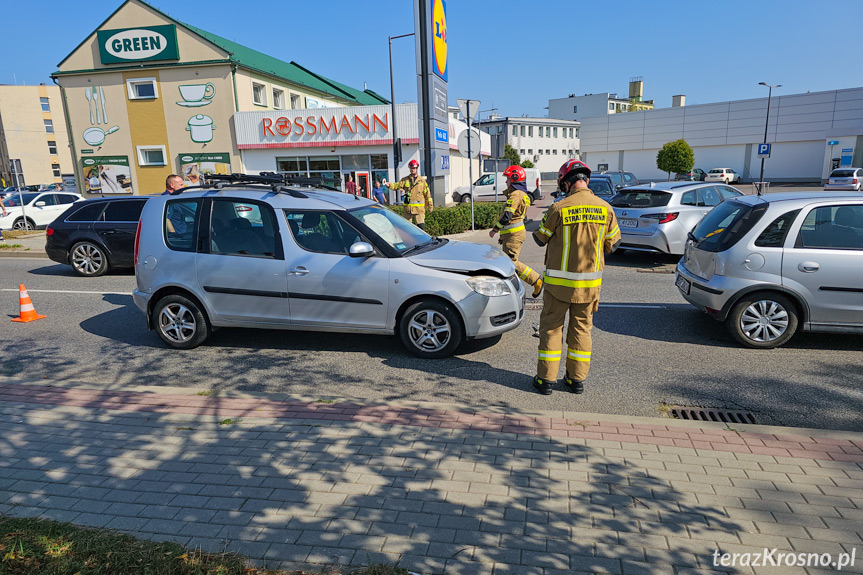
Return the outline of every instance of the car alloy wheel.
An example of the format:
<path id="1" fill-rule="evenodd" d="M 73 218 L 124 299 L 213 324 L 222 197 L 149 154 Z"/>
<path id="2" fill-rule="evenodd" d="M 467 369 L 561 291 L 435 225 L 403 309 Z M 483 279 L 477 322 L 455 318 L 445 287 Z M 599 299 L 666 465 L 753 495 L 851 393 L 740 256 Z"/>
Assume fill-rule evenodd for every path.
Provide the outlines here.
<path id="1" fill-rule="evenodd" d="M 451 355 L 460 344 L 462 339 L 462 328 L 459 316 L 450 306 L 442 302 L 433 300 L 425 300 L 411 305 L 402 316 L 400 323 L 400 333 L 403 344 L 412 354 L 425 358 L 439 358 Z"/>
<path id="2" fill-rule="evenodd" d="M 153 310 L 152 320 L 160 338 L 173 348 L 182 349 L 190 349 L 201 345 L 209 336 L 210 328 L 205 316 L 197 304 L 191 300 L 180 295 L 170 295 L 159 300 Z"/>
<path id="3" fill-rule="evenodd" d="M 100 247 L 88 242 L 82 242 L 75 245 L 72 250 L 70 256 L 70 260 L 75 271 L 80 275 L 87 277 L 95 277 L 103 275 L 107 271 L 108 267 L 107 259 Z"/>
<path id="4" fill-rule="evenodd" d="M 13 224 L 12 229 L 19 231 L 28 231 L 35 230 L 35 226 L 29 218 L 25 221 L 25 218 L 18 218 Z"/>
<path id="5" fill-rule="evenodd" d="M 788 341 L 796 332 L 798 321 L 796 307 L 788 298 L 779 294 L 763 293 L 744 298 L 736 304 L 728 318 L 728 326 L 732 334 L 739 342 L 748 347 L 767 349 L 778 347 Z"/>

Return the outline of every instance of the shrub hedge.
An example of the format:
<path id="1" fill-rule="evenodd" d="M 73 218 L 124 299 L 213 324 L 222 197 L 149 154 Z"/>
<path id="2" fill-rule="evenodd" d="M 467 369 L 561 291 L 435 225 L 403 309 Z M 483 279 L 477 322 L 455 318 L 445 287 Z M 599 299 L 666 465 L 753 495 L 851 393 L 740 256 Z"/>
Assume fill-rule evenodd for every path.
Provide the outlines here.
<path id="1" fill-rule="evenodd" d="M 426 232 L 433 236 L 439 236 L 460 233 L 470 230 L 471 226 L 470 215 L 471 211 L 469 202 L 450 207 L 435 207 L 432 213 L 427 213 L 425 218 Z M 494 226 L 505 204 L 501 202 L 475 202 L 474 207 L 475 229 L 488 229 Z M 404 208 L 400 205 L 390 206 L 395 213 L 404 216 Z"/>

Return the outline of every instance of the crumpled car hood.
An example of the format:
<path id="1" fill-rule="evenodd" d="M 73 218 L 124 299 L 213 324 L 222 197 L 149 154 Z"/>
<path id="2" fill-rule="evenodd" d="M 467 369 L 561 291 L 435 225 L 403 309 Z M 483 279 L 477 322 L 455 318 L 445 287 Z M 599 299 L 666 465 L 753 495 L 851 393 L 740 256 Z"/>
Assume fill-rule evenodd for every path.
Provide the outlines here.
<path id="1" fill-rule="evenodd" d="M 470 272 L 486 269 L 498 273 L 502 278 L 507 278 L 515 273 L 515 267 L 512 261 L 501 251 L 495 247 L 469 242 L 450 240 L 447 244 L 432 250 L 407 257 L 413 263 L 420 266 L 459 273 Z"/>

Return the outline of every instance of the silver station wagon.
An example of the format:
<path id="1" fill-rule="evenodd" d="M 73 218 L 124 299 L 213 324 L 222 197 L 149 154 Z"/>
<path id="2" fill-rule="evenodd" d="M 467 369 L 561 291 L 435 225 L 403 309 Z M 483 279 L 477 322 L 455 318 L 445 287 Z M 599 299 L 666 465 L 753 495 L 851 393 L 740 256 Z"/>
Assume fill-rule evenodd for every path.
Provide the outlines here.
<path id="1" fill-rule="evenodd" d="M 135 303 L 146 315 L 148 324 L 171 348 L 188 349 L 202 344 L 215 328 L 232 327 L 350 332 L 397 335 L 409 351 L 420 357 L 437 358 L 451 355 L 465 339 L 488 338 L 516 328 L 524 318 L 524 291 L 509 257 L 489 246 L 432 237 L 382 205 L 351 195 L 296 184 L 277 175 L 241 177 L 235 175 L 208 189 L 189 189 L 149 199 L 142 213 L 136 239 L 135 257 L 137 287 L 133 294 Z"/>
<path id="2" fill-rule="evenodd" d="M 806 331 L 863 334 L 863 197 L 853 193 L 798 192 L 739 197 L 725 201 L 707 214 L 690 235 L 684 256 L 677 267 L 676 285 L 683 297 L 693 305 L 725 323 L 734 338 L 749 348 L 774 348 L 788 341 L 799 328 Z"/>

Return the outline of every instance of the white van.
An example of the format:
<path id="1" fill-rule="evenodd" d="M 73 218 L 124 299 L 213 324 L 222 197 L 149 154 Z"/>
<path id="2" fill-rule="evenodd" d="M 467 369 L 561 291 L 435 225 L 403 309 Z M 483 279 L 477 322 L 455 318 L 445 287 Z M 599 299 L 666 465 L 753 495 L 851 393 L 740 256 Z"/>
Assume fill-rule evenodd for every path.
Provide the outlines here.
<path id="1" fill-rule="evenodd" d="M 480 201 L 491 202 L 495 201 L 495 181 L 497 178 L 498 184 L 498 201 L 504 198 L 503 193 L 507 186 L 505 176 L 500 172 L 496 174 L 483 174 L 474 184 L 475 201 Z M 525 168 L 527 188 L 535 201 L 542 199 L 540 180 L 540 171 L 536 168 Z M 452 200 L 456 203 L 470 202 L 470 186 L 459 186 L 452 192 Z"/>

